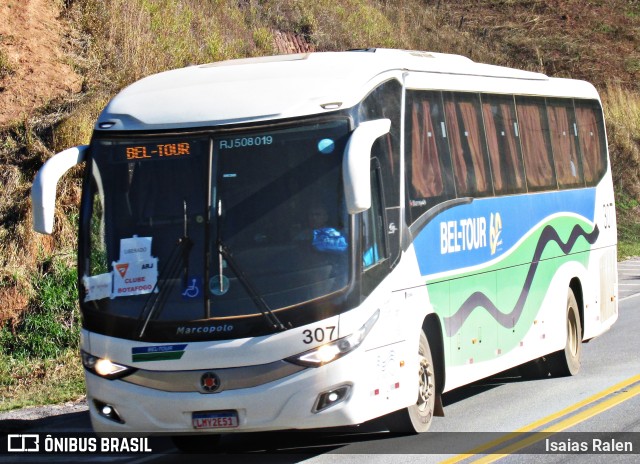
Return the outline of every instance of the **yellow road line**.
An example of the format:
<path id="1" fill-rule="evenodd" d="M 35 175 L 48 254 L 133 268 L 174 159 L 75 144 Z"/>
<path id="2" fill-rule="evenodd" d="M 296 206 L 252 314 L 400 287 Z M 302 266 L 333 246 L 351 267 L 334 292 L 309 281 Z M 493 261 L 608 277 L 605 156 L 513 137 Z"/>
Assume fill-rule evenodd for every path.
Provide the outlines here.
<path id="1" fill-rule="evenodd" d="M 531 435 L 500 450 L 495 454 L 489 455 L 483 458 L 473 461 L 474 463 L 487 464 L 507 456 L 543 440 L 548 437 L 548 433 L 554 433 L 562 431 L 588 419 L 640 394 L 640 385 L 630 389 L 604 401 L 545 429 L 539 434 Z"/>
<path id="2" fill-rule="evenodd" d="M 635 383 L 640 382 L 640 375 L 636 375 L 577 403 L 562 410 L 525 426 L 513 432 L 507 434 L 497 439 L 479 446 L 465 453 L 443 461 L 440 464 L 454 464 L 491 449 L 501 444 L 509 441 L 517 437 L 524 432 L 530 432 L 549 423 L 610 395 L 626 387 Z"/>

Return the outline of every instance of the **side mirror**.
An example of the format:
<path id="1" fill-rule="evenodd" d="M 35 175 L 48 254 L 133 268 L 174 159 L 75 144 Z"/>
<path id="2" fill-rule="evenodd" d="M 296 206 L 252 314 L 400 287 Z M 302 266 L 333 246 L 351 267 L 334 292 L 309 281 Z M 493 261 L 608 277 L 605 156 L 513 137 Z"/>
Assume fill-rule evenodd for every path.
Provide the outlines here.
<path id="1" fill-rule="evenodd" d="M 346 146 L 343 162 L 343 176 L 346 205 L 349 214 L 356 214 L 365 211 L 371 207 L 370 163 L 371 149 L 375 140 L 389 132 L 391 123 L 390 119 L 380 119 L 361 123 L 353 132 Z"/>
<path id="2" fill-rule="evenodd" d="M 31 194 L 33 213 L 33 229 L 39 233 L 50 234 L 53 232 L 56 193 L 57 184 L 60 178 L 72 167 L 84 161 L 86 153 L 88 149 L 88 145 L 80 145 L 63 151 L 55 155 L 44 164 L 37 173 L 33 183 Z"/>

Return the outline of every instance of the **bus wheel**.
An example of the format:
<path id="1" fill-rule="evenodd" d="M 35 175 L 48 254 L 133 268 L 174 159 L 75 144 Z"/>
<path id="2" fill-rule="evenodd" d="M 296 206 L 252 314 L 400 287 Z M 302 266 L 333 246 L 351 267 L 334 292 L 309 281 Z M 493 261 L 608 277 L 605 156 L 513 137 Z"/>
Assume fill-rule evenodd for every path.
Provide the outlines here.
<path id="1" fill-rule="evenodd" d="M 575 375 L 579 372 L 582 341 L 582 327 L 577 303 L 573 291 L 569 289 L 567 298 L 566 321 L 567 338 L 564 350 L 554 353 L 551 357 L 551 371 L 554 376 L 570 376 Z"/>
<path id="2" fill-rule="evenodd" d="M 221 436 L 218 434 L 208 434 L 204 435 L 177 435 L 171 437 L 175 447 L 183 453 L 198 454 L 209 453 L 215 450 L 216 447 L 220 441 Z"/>
<path id="3" fill-rule="evenodd" d="M 420 335 L 419 351 L 420 361 L 418 369 L 418 395 L 416 403 L 404 409 L 398 410 L 384 417 L 384 422 L 390 432 L 399 433 L 419 433 L 426 432 L 429 428 L 434 414 L 435 400 L 436 395 L 435 388 L 435 377 L 432 357 L 428 342 L 425 334 L 422 331 Z"/>
<path id="4" fill-rule="evenodd" d="M 531 380 L 545 378 L 550 376 L 556 377 L 576 375 L 580 368 L 581 341 L 582 331 L 577 302 L 572 290 L 569 289 L 567 298 L 566 319 L 567 340 L 564 349 L 549 355 L 538 358 L 518 367 L 523 378 Z"/>

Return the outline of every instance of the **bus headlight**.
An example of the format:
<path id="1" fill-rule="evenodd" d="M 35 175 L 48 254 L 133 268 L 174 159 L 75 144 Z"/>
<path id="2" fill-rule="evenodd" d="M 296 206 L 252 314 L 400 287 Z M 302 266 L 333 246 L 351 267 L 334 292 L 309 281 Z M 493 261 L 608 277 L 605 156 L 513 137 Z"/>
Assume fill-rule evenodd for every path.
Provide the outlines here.
<path id="1" fill-rule="evenodd" d="M 288 358 L 285 360 L 291 363 L 308 367 L 319 367 L 334 361 L 356 349 L 364 340 L 379 317 L 380 311 L 376 310 L 369 320 L 359 329 L 355 332 L 347 336 L 305 352 Z"/>
<path id="2" fill-rule="evenodd" d="M 121 378 L 132 373 L 137 369 L 115 363 L 114 363 L 108 359 L 95 356 L 81 350 L 82 362 L 84 367 L 91 372 L 101 377 L 112 380 L 113 379 Z"/>

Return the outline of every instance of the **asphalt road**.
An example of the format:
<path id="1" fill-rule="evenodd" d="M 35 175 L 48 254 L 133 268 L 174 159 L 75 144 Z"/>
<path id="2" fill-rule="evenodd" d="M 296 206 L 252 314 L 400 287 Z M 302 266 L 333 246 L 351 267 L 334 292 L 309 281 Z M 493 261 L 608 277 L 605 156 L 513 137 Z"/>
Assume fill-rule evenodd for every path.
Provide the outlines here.
<path id="1" fill-rule="evenodd" d="M 224 437 L 215 455 L 197 456 L 198 461 L 222 462 L 333 463 L 367 463 L 492 462 L 496 460 L 505 463 L 536 462 L 555 463 L 638 462 L 640 458 L 640 361 L 637 345 L 640 335 L 640 258 L 619 263 L 619 320 L 607 333 L 583 345 L 581 370 L 578 376 L 527 381 L 513 371 L 445 394 L 445 418 L 435 418 L 430 433 L 414 436 L 394 436 L 372 425 L 330 433 L 305 433 L 285 432 L 257 434 L 232 434 Z M 180 454 L 168 439 L 156 438 L 149 443 L 154 453 L 101 456 L 79 455 L 29 455 L 25 453 L 0 456 L 0 462 L 98 462 L 153 463 L 185 462 L 185 456 Z M 78 411 L 43 418 L 0 420 L 0 431 L 7 433 L 45 433 L 50 432 L 88 433 L 90 429 L 87 411 L 82 408 Z M 613 437 L 615 446 L 632 446 L 634 454 L 601 454 Z M 554 445 L 556 450 L 586 447 L 589 454 L 549 454 Z"/>

